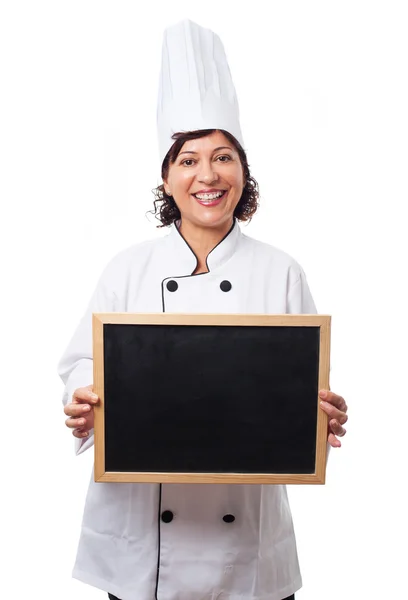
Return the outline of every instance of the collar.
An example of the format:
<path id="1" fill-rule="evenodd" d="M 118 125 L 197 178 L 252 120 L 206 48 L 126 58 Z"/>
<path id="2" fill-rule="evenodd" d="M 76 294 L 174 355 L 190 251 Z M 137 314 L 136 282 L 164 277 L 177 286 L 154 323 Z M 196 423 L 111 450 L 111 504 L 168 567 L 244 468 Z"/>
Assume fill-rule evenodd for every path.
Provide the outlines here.
<path id="1" fill-rule="evenodd" d="M 242 235 L 237 219 L 235 217 L 232 227 L 222 240 L 211 250 L 207 257 L 207 265 L 210 272 L 221 266 L 229 260 L 235 252 Z M 177 257 L 177 266 L 189 275 L 193 273 L 197 265 L 197 259 L 193 251 L 178 229 L 181 221 L 179 220 L 171 225 L 171 230 L 168 237 L 171 244 L 171 248 L 172 258 Z"/>

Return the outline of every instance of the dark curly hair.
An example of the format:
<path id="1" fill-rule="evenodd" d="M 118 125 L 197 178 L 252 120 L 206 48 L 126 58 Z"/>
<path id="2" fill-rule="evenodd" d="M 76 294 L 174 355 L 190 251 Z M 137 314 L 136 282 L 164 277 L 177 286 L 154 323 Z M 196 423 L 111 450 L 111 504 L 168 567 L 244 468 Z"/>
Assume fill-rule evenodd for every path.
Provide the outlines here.
<path id="1" fill-rule="evenodd" d="M 234 211 L 234 217 L 241 221 L 250 221 L 259 206 L 259 189 L 257 181 L 251 176 L 245 151 L 233 135 L 226 131 L 221 129 L 207 129 L 192 131 L 175 133 L 172 137 L 175 141 L 163 161 L 162 166 L 162 180 L 167 179 L 170 165 L 174 163 L 185 142 L 207 136 L 218 131 L 222 133 L 237 150 L 243 170 L 245 183 L 241 197 Z M 156 227 L 162 227 L 169 226 L 177 220 L 181 218 L 180 212 L 172 196 L 167 195 L 163 184 L 152 190 L 155 197 L 154 208 L 150 213 L 154 214 L 157 219 L 162 223 Z"/>

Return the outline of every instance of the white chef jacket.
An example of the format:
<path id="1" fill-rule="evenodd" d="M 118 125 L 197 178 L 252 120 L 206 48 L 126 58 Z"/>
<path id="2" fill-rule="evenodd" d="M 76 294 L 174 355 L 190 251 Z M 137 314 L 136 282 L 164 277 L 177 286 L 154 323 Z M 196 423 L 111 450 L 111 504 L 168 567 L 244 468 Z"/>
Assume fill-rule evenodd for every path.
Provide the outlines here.
<path id="1" fill-rule="evenodd" d="M 290 509 L 286 489 L 284 485 L 215 484 L 95 483 L 92 474 L 85 506 L 77 556 L 73 572 L 75 578 L 113 594 L 123 600 L 281 600 L 297 591 L 302 585 Z M 208 273 L 192 275 L 197 265 L 196 257 L 180 233 L 177 222 L 171 226 L 169 234 L 161 238 L 134 245 L 118 254 L 107 266 L 100 279 L 87 310 L 59 364 L 59 373 L 65 384 L 63 404 L 70 402 L 75 389 L 92 383 L 92 312 L 264 313 L 269 314 L 298 313 L 315 314 L 316 310 L 303 270 L 295 260 L 281 250 L 243 234 L 235 219 L 231 230 L 207 257 Z M 93 445 L 93 431 L 86 440 L 76 440 L 76 452 L 81 453 Z"/>

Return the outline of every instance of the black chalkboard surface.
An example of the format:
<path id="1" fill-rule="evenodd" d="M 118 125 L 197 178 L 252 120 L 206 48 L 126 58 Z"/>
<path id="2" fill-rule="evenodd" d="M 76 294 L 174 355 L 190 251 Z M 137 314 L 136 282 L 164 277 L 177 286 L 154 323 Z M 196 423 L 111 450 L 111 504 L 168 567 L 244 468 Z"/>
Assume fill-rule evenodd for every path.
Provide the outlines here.
<path id="1" fill-rule="evenodd" d="M 330 317 L 319 315 L 196 315 L 111 313 L 94 315 L 94 389 L 102 400 L 95 411 L 95 481 L 273 483 L 324 483 L 327 433 L 327 416 L 319 408 L 318 389 L 328 388 Z"/>

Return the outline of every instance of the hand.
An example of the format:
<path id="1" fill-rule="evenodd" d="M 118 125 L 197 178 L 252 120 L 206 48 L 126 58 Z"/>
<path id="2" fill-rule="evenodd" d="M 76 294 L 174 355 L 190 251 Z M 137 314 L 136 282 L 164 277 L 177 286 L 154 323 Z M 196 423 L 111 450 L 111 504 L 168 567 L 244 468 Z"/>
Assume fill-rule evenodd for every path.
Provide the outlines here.
<path id="1" fill-rule="evenodd" d="M 337 395 L 330 391 L 326 390 L 319 390 L 319 396 L 321 400 L 320 405 L 322 409 L 329 417 L 328 426 L 328 441 L 332 447 L 341 447 L 341 441 L 335 436 L 342 437 L 345 435 L 346 431 L 343 426 L 348 420 L 347 412 L 348 408 L 345 401 L 341 396 Z"/>
<path id="2" fill-rule="evenodd" d="M 88 386 L 76 389 L 72 398 L 72 402 L 64 407 L 64 413 L 70 417 L 65 422 L 66 426 L 73 429 L 72 433 L 76 437 L 81 439 L 86 437 L 89 435 L 89 431 L 94 427 L 94 405 L 98 403 L 99 399 L 97 395 L 92 392 L 93 386 L 92 384 Z"/>

